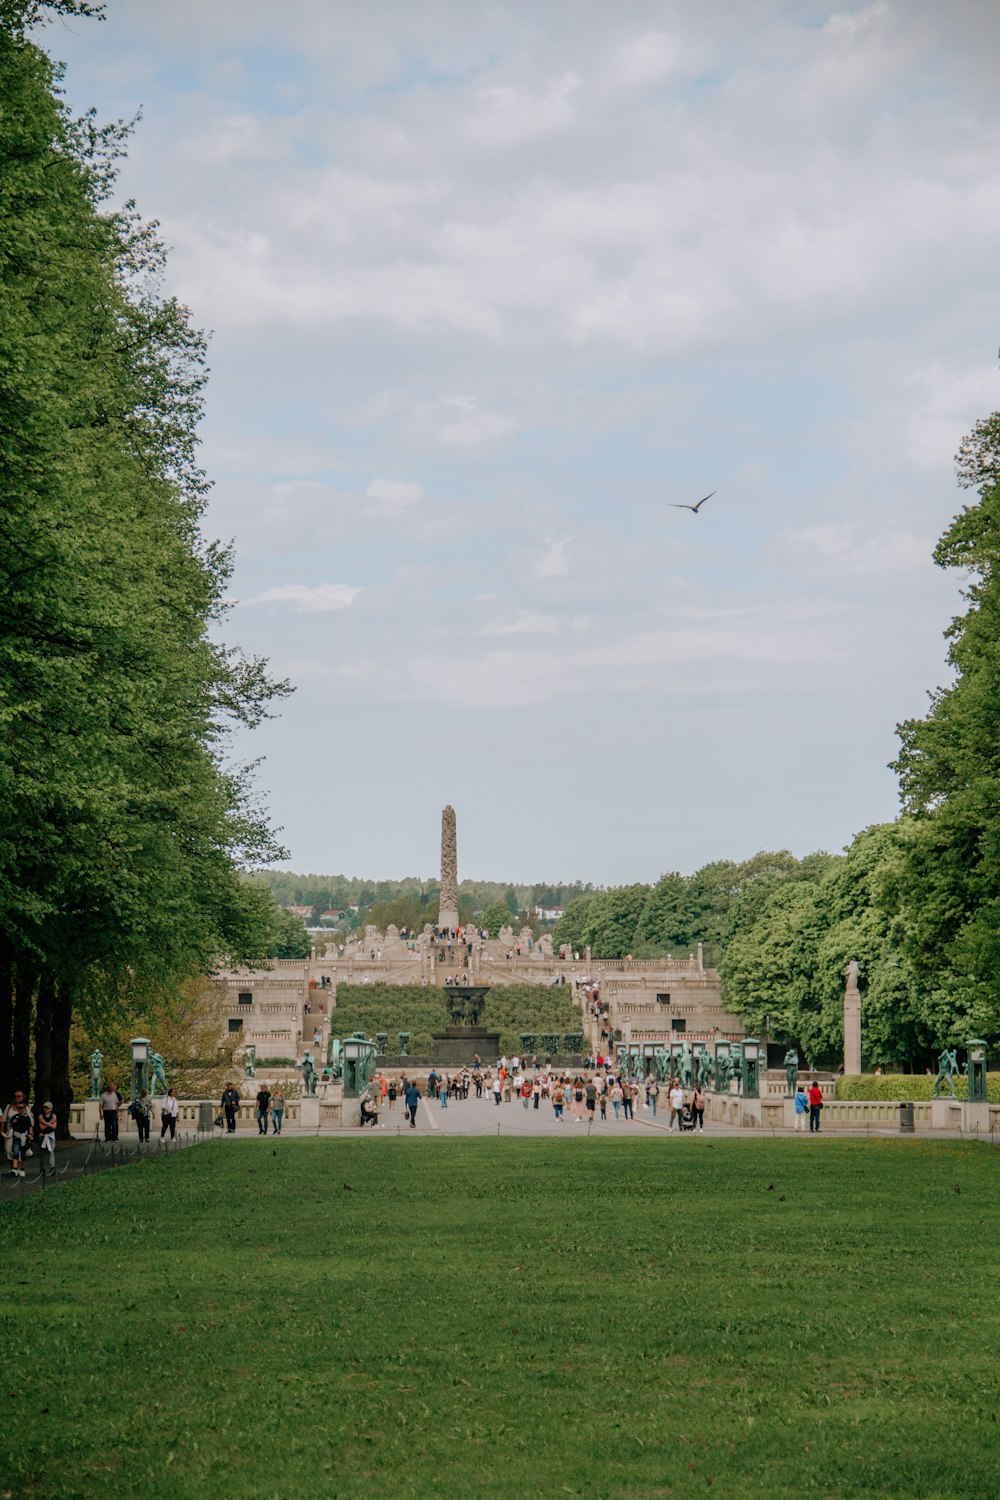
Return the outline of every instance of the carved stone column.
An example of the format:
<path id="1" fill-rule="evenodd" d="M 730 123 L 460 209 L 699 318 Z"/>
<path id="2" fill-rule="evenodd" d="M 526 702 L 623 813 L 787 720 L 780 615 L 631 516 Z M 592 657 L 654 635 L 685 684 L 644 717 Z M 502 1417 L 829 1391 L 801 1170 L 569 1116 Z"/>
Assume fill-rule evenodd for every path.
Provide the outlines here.
<path id="1" fill-rule="evenodd" d="M 440 901 L 438 919 L 438 926 L 442 928 L 455 928 L 459 925 L 458 902 L 457 843 L 456 820 L 454 809 L 449 804 L 442 811 Z"/>
<path id="2" fill-rule="evenodd" d="M 853 960 L 847 967 L 847 984 L 844 995 L 844 1076 L 860 1075 L 862 1070 L 861 1037 L 861 998 L 858 986 L 858 965 Z"/>

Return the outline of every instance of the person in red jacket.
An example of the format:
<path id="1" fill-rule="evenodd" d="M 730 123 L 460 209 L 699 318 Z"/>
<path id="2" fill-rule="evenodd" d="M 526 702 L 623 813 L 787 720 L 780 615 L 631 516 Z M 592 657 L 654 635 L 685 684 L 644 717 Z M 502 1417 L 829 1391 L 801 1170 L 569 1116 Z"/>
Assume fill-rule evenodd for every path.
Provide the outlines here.
<path id="1" fill-rule="evenodd" d="M 809 1125 L 810 1133 L 820 1133 L 820 1118 L 823 1105 L 823 1097 L 821 1088 L 815 1079 L 808 1090 L 809 1110 Z"/>

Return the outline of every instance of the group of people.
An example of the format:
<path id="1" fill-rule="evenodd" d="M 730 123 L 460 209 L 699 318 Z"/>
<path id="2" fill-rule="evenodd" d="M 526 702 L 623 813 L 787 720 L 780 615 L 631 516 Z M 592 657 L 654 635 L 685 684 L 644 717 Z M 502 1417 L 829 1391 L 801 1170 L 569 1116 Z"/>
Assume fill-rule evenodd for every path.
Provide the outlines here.
<path id="1" fill-rule="evenodd" d="M 119 1138 L 120 1112 L 123 1101 L 115 1083 L 110 1081 L 104 1087 L 99 1099 L 99 1108 L 103 1122 L 105 1143 L 117 1142 Z M 151 1097 L 147 1089 L 143 1088 L 137 1097 L 130 1102 L 127 1112 L 135 1124 L 140 1143 L 150 1141 L 151 1123 L 155 1115 L 157 1104 Z M 158 1101 L 160 1116 L 160 1139 L 166 1136 L 175 1139 L 179 1113 L 179 1102 L 174 1088 L 170 1087 L 164 1097 Z"/>
<path id="2" fill-rule="evenodd" d="M 42 1102 L 32 1114 L 23 1091 L 17 1090 L 0 1118 L 4 1152 L 12 1177 L 24 1178 L 26 1174 L 25 1161 L 32 1156 L 36 1145 L 41 1153 L 41 1171 L 50 1175 L 55 1174 L 55 1143 L 58 1120 L 51 1101 Z"/>
<path id="3" fill-rule="evenodd" d="M 686 1089 L 676 1076 L 661 1084 L 653 1075 L 642 1079 L 604 1066 L 578 1074 L 537 1067 L 515 1056 L 510 1062 L 503 1057 L 495 1070 L 475 1063 L 441 1075 L 432 1067 L 427 1079 L 427 1095 L 445 1109 L 470 1097 L 492 1099 L 497 1107 L 519 1101 L 523 1109 L 539 1109 L 543 1102 L 551 1105 L 556 1120 L 609 1119 L 609 1106 L 614 1119 L 634 1119 L 637 1107 L 657 1117 L 662 1100 L 669 1128 L 703 1131 L 707 1095 L 700 1083 Z M 361 1123 L 375 1125 L 382 1110 L 392 1112 L 401 1099 L 411 1127 L 415 1122 L 416 1101 L 422 1096 L 415 1083 L 404 1074 L 397 1077 L 379 1073 L 368 1084 L 361 1101 Z"/>

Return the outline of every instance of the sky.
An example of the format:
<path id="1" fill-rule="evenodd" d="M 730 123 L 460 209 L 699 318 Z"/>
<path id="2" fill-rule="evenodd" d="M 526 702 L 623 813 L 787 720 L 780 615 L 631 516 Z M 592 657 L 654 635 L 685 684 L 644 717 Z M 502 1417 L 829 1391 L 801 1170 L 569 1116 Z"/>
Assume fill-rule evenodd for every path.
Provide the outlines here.
<path id="1" fill-rule="evenodd" d="M 53 22 L 40 39 L 65 64 L 68 101 L 110 119 L 140 114 L 119 183 L 170 246 L 166 286 L 212 334 L 202 460 L 215 485 L 205 528 L 237 549 L 225 635 L 297 685 L 278 717 L 232 747 L 236 759 L 263 757 L 257 782 L 295 870 L 389 878 L 436 873 L 441 806 L 457 810 L 462 877 L 627 883 L 769 848 L 840 849 L 864 826 L 897 815 L 896 723 L 926 711 L 928 691 L 948 679 L 942 631 L 960 606 L 961 579 L 933 567 L 932 546 L 962 503 L 952 458 L 964 434 L 998 402 L 1000 123 L 994 72 L 1000 17 L 995 0 L 698 0 L 197 0 L 108 0 L 106 21 Z M 716 492 L 697 514 L 676 507 Z"/>

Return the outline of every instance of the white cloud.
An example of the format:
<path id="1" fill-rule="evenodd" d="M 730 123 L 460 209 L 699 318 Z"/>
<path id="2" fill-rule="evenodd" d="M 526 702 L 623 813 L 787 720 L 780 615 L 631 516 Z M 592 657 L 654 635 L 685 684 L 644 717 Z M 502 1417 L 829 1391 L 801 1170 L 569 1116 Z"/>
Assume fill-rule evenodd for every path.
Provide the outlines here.
<path id="1" fill-rule="evenodd" d="M 560 621 L 553 615 L 537 614 L 522 611 L 512 620 L 505 621 L 497 620 L 487 623 L 480 631 L 480 635 L 498 637 L 523 634 L 557 635 L 561 629 Z"/>
<path id="2" fill-rule="evenodd" d="M 394 509 L 408 506 L 418 503 L 424 496 L 424 489 L 419 483 L 375 477 L 370 483 L 365 493 L 369 498 L 382 502 L 388 507 Z"/>
<path id="3" fill-rule="evenodd" d="M 568 543 L 565 539 L 548 540 L 543 552 L 532 561 L 531 570 L 536 577 L 543 579 L 562 577 L 569 573 L 569 564 L 566 554 Z"/>
<path id="4" fill-rule="evenodd" d="M 245 606 L 256 606 L 274 603 L 289 603 L 295 605 L 298 612 L 328 612 L 350 608 L 361 591 L 359 587 L 344 584 L 324 583 L 314 586 L 299 584 L 280 585 L 239 602 Z"/>
<path id="5" fill-rule="evenodd" d="M 933 538 L 902 528 L 884 528 L 868 534 L 861 523 L 834 523 L 784 532 L 777 539 L 780 545 L 792 552 L 817 559 L 845 574 L 872 573 L 887 571 L 904 571 L 927 568 L 933 546 Z"/>

